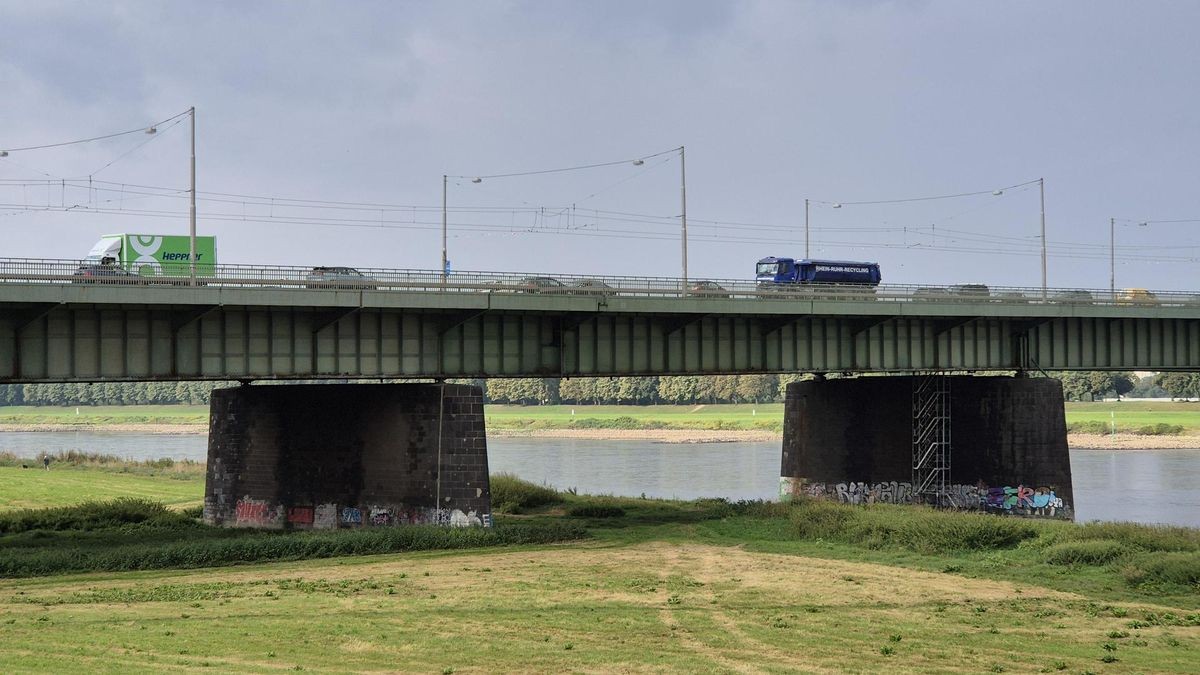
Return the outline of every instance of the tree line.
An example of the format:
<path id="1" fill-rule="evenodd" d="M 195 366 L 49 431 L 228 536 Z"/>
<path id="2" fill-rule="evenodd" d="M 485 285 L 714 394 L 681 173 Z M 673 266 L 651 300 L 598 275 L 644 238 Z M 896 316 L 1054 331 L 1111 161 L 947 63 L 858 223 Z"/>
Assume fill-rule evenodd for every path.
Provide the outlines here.
<path id="1" fill-rule="evenodd" d="M 764 403 L 781 401 L 789 383 L 813 377 L 801 374 L 766 375 L 606 377 L 582 378 L 523 378 L 450 381 L 482 386 L 487 403 L 534 404 L 667 404 Z M 0 385 L 0 405 L 67 406 L 152 404 L 208 404 L 212 389 L 236 386 L 237 382 L 202 381 L 198 382 L 127 382 Z M 1116 396 L 1193 398 L 1200 397 L 1200 373 L 1166 373 L 1139 378 L 1132 373 L 1112 372 L 1055 372 L 1048 374 L 1062 381 L 1065 395 L 1069 400 L 1088 400 Z M 384 380 L 388 382 L 402 382 L 406 380 Z"/>

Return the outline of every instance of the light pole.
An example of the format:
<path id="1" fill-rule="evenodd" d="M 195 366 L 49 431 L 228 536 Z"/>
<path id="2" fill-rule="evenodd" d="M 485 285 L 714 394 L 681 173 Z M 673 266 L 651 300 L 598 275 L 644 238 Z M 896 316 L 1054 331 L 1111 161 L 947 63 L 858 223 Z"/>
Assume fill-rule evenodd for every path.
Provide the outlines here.
<path id="1" fill-rule="evenodd" d="M 1115 218 L 1110 218 L 1110 287 L 1111 299 L 1115 299 Z"/>
<path id="2" fill-rule="evenodd" d="M 1047 254 L 1046 241 L 1045 218 L 1044 178 L 1039 178 L 1040 204 L 1041 244 L 1041 263 L 1042 285 L 1042 298 L 1044 302 L 1047 297 Z"/>
<path id="3" fill-rule="evenodd" d="M 444 174 L 443 179 L 442 221 L 442 241 L 441 266 L 443 281 L 448 281 L 447 239 L 447 192 L 448 176 Z"/>
<path id="4" fill-rule="evenodd" d="M 193 287 L 197 285 L 196 272 L 196 169 L 195 146 L 195 106 L 189 109 L 191 126 L 190 181 L 190 207 L 189 230 L 189 261 L 190 283 Z"/>
<path id="5" fill-rule="evenodd" d="M 687 214 L 685 160 L 685 147 L 681 145 L 679 149 L 680 157 L 681 183 L 681 233 L 682 255 L 682 293 L 687 294 L 689 288 L 688 283 L 687 244 Z"/>
<path id="6" fill-rule="evenodd" d="M 810 251 L 809 244 L 810 240 L 809 233 L 809 228 L 810 220 L 809 222 L 810 201 L 807 197 L 805 200 L 805 259 L 810 259 Z"/>

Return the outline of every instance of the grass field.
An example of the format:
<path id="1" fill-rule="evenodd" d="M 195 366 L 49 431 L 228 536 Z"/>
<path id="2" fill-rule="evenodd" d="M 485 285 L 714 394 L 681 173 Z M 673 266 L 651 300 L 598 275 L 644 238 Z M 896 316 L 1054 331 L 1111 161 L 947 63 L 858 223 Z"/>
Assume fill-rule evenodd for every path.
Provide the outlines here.
<path id="1" fill-rule="evenodd" d="M 72 505 L 87 501 L 113 499 L 121 497 L 137 497 L 159 501 L 170 506 L 184 507 L 202 504 L 204 489 L 204 474 L 202 470 L 168 476 L 141 475 L 88 468 L 78 468 L 54 463 L 48 472 L 39 465 L 26 469 L 16 466 L 0 466 L 0 512 L 16 509 L 50 507 Z"/>
<path id="2" fill-rule="evenodd" d="M 593 538 L 577 543 L 359 556 L 180 570 L 110 572 L 0 580 L 0 672 L 124 672 L 186 669 L 252 672 L 299 670 L 341 672 L 694 671 L 1195 672 L 1200 661 L 1200 574 L 1195 571 L 1200 534 L 1193 530 L 1035 523 L 1007 518 L 939 514 L 909 507 L 771 506 L 743 508 L 712 501 L 684 502 L 557 495 L 565 504 L 545 504 L 522 516 L 497 516 L 499 527 L 548 527 L 567 521 L 586 523 Z M 77 544 L 98 556 L 141 536 L 166 546 L 176 541 L 277 539 L 287 535 L 195 529 L 152 531 L 127 527 L 101 532 L 26 532 L 0 537 L 0 557 Z M 1119 565 L 1054 563 L 1054 555 L 1097 539 L 1175 551 L 1162 556 L 1191 556 L 1191 576 L 1169 583 L 1134 583 Z M 542 501 L 543 491 L 510 479 L 497 484 L 510 502 Z M 623 516 L 579 520 L 563 514 L 580 505 L 606 506 Z M 121 488 L 121 473 L 82 469 L 93 474 L 94 487 Z M 970 551 L 956 548 L 969 539 L 987 542 Z M 173 484 L 167 476 L 145 479 Z"/>
<path id="3" fill-rule="evenodd" d="M 69 407 L 37 406 L 0 406 L 0 424 L 187 424 L 208 424 L 209 408 L 205 405 L 134 405 L 128 406 L 91 406 Z"/>
<path id="4" fill-rule="evenodd" d="M 670 428 L 707 430 L 728 429 L 782 429 L 783 404 L 732 404 L 629 406 L 583 405 L 534 406 L 488 405 L 485 410 L 488 427 L 498 429 L 544 429 L 601 427 L 622 428 Z M 74 408 L 70 407 L 0 407 L 0 424 L 34 425 L 39 424 L 207 424 L 208 406 L 99 406 Z M 1067 423 L 1109 423 L 1115 420 L 1119 432 L 1157 424 L 1180 425 L 1186 434 L 1200 434 L 1200 402 L 1164 402 L 1066 403 Z"/>

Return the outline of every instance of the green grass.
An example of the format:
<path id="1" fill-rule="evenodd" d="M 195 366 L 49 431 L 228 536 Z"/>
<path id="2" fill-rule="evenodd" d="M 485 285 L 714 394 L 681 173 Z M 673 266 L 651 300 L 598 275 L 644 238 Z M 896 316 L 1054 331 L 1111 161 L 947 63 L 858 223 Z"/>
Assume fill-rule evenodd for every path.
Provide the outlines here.
<path id="1" fill-rule="evenodd" d="M 27 470 L 17 466 L 0 466 L 0 513 L 14 509 L 39 508 L 74 505 L 82 502 L 108 500 L 123 497 L 134 497 L 152 500 L 178 507 L 201 504 L 204 492 L 204 469 L 186 471 L 170 469 L 147 473 L 121 472 L 118 467 L 108 470 L 52 462 L 50 471 L 44 470 L 38 462 L 29 462 Z"/>
<path id="2" fill-rule="evenodd" d="M 1067 402 L 1066 407 L 1066 419 L 1068 423 L 1094 425 L 1094 428 L 1107 431 L 1111 422 L 1116 421 L 1117 432 L 1134 432 L 1146 427 L 1153 427 L 1160 424 L 1179 426 L 1184 434 L 1200 434 L 1200 402 L 1164 402 Z"/>
<path id="3" fill-rule="evenodd" d="M 210 408 L 205 405 L 132 405 L 128 406 L 90 406 L 68 407 L 40 406 L 0 406 L 0 424 L 28 425 L 47 424 L 75 424 L 92 425 L 115 424 L 207 424 Z"/>
<path id="4" fill-rule="evenodd" d="M 494 531 L 413 527 L 333 532 L 281 533 L 206 528 L 160 510 L 132 508 L 97 530 L 68 509 L 42 520 L 86 529 L 0 536 L 0 560 L 14 560 L 13 549 L 21 547 L 29 560 L 78 561 L 106 572 L 0 581 L 1 671 L 128 671 L 176 669 L 472 672 L 481 671 L 726 671 L 742 669 L 979 672 L 1103 672 L 1108 662 L 1130 672 L 1194 672 L 1200 637 L 1199 589 L 1190 568 L 1200 532 L 1181 528 L 1099 527 L 942 513 L 912 507 L 696 502 L 559 495 L 562 503 L 543 506 L 530 516 L 504 516 Z M 1049 562 L 1043 558 L 1055 547 L 1128 535 L 1146 558 L 1115 567 L 1108 556 Z M 563 513 L 581 508 L 612 515 L 586 521 L 593 538 L 566 544 L 581 521 Z M 226 565 L 234 559 L 238 567 L 117 571 L 130 568 Z M 162 528 L 127 522 L 147 514 L 164 519 Z M 155 541 L 154 533 L 173 535 L 174 541 Z"/>

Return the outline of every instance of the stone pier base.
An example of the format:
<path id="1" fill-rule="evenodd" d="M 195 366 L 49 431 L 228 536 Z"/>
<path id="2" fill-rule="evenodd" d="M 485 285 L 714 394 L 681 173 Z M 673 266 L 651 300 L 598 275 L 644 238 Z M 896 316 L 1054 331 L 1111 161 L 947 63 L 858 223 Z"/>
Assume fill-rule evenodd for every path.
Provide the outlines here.
<path id="1" fill-rule="evenodd" d="M 478 386 L 417 384 L 331 384 L 311 385 L 248 386 L 219 390 L 212 393 L 204 521 L 216 525 L 269 528 L 327 528 L 430 524 L 491 526 L 491 512 L 482 393 Z"/>
<path id="2" fill-rule="evenodd" d="M 951 484 L 949 505 L 959 508 L 1027 516 L 1071 519 L 1073 498 L 1061 382 L 1047 378 L 952 376 L 951 382 Z M 912 377 L 898 376 L 806 381 L 787 385 L 780 485 L 781 500 L 805 494 L 855 504 L 922 502 L 912 489 Z"/>

